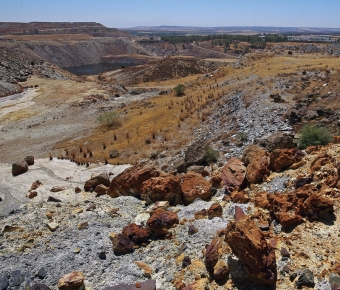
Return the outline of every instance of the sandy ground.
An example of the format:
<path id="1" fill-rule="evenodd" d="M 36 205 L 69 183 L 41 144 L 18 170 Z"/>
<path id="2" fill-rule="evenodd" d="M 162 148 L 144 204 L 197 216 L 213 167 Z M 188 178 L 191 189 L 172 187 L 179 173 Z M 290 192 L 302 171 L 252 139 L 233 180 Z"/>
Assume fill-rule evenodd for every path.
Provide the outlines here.
<path id="1" fill-rule="evenodd" d="M 129 165 L 114 166 L 110 165 L 93 164 L 88 168 L 84 166 L 78 166 L 74 163 L 64 160 L 59 160 L 55 158 L 51 161 L 47 159 L 36 159 L 34 165 L 30 166 L 28 172 L 15 177 L 12 176 L 10 164 L 0 164 L 0 196 L 3 200 L 0 204 L 0 215 L 7 215 L 10 211 L 30 202 L 38 203 L 46 200 L 50 195 L 64 201 L 83 201 L 86 197 L 86 193 L 78 194 L 74 194 L 74 188 L 78 186 L 83 189 L 86 180 L 90 179 L 92 174 L 99 174 L 105 172 L 107 173 L 112 172 L 111 179 L 129 167 Z M 38 196 L 31 200 L 26 197 L 26 194 L 29 190 L 32 183 L 38 180 L 43 183 L 37 190 Z M 55 186 L 65 187 L 65 190 L 55 193 L 50 192 L 50 189 Z"/>

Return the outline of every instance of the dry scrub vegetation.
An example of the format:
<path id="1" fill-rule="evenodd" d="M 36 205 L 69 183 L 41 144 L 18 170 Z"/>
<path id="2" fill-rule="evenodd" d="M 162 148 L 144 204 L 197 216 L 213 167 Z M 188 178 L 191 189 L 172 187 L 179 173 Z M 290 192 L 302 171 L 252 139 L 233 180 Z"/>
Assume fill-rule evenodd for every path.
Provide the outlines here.
<path id="1" fill-rule="evenodd" d="M 238 68 L 231 66 L 221 68 L 213 75 L 204 76 L 198 75 L 146 84 L 142 82 L 132 87 L 147 87 L 172 88 L 181 83 L 185 84 L 185 96 L 179 97 L 173 92 L 146 100 L 134 102 L 118 111 L 121 116 L 122 126 L 113 130 L 99 125 L 90 135 L 74 141 L 63 141 L 57 144 L 56 149 L 59 154 L 83 164 L 99 161 L 115 164 L 132 163 L 141 158 L 148 158 L 154 154 L 172 154 L 194 139 L 193 130 L 203 125 L 213 110 L 217 110 L 222 105 L 221 96 L 229 94 L 234 94 L 242 90 L 245 103 L 249 105 L 254 94 L 262 94 L 264 102 L 270 102 L 269 94 L 277 92 L 283 95 L 286 101 L 290 102 L 300 94 L 305 95 L 310 91 L 318 90 L 319 95 L 333 90 L 337 93 L 323 102 L 335 109 L 339 107 L 339 102 L 332 101 L 338 99 L 336 78 L 340 65 L 340 59 L 332 57 L 319 56 L 314 54 L 296 55 L 283 54 L 276 56 L 272 53 L 267 53 L 262 56 L 256 55 L 248 57 L 247 61 L 241 62 Z M 306 85 L 302 78 L 304 71 L 318 71 L 321 75 L 328 74 L 329 85 L 325 87 L 322 78 L 316 76 Z M 118 150 L 119 156 L 114 158 L 110 158 L 110 150 Z M 84 155 L 84 149 L 88 153 Z"/>

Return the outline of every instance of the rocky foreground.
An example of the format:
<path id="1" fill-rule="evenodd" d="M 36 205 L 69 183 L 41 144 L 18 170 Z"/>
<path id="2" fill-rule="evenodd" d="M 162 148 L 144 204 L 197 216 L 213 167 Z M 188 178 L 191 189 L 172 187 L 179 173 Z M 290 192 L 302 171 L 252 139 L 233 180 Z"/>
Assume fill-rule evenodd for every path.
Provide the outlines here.
<path id="1" fill-rule="evenodd" d="M 330 144 L 324 147 L 310 147 L 302 151 L 292 148 L 281 148 L 291 144 L 286 136 L 269 151 L 255 144 L 246 147 L 241 160 L 232 156 L 223 167 L 193 165 L 184 173 L 166 173 L 151 165 L 117 166 L 106 165 L 83 167 L 65 160 L 35 160 L 31 155 L 12 165 L 1 165 L 0 207 L 1 211 L 0 228 L 0 289 L 239 289 L 292 289 L 305 287 L 324 290 L 340 288 L 339 224 L 338 220 L 340 188 L 339 144 Z"/>

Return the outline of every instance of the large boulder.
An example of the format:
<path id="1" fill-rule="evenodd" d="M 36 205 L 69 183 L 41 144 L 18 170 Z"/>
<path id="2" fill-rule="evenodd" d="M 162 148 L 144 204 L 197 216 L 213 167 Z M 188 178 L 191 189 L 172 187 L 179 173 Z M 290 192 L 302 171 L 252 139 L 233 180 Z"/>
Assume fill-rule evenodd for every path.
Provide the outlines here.
<path id="1" fill-rule="evenodd" d="M 27 162 L 23 160 L 24 161 L 20 161 L 12 164 L 12 175 L 15 176 L 22 174 L 28 171 L 28 166 Z"/>
<path id="2" fill-rule="evenodd" d="M 188 167 L 192 165 L 200 165 L 204 163 L 205 161 L 207 142 L 203 140 L 200 139 L 191 144 L 186 150 L 185 153 L 185 161 L 186 167 Z"/>
<path id="3" fill-rule="evenodd" d="M 147 225 L 155 234 L 160 235 L 165 235 L 167 234 L 169 229 L 174 225 L 179 223 L 179 220 L 177 214 L 173 212 L 167 211 L 159 208 L 154 211 L 150 217 L 147 222 Z"/>
<path id="4" fill-rule="evenodd" d="M 180 176 L 174 175 L 163 175 L 165 176 L 154 177 L 147 180 L 143 183 L 141 190 L 141 198 L 145 200 L 148 204 L 153 203 L 159 201 L 168 201 L 172 205 L 176 205 L 181 203 L 182 201 L 181 184 L 181 180 Z"/>
<path id="5" fill-rule="evenodd" d="M 268 170 L 269 164 L 269 154 L 265 150 L 260 147 L 256 145 L 250 145 L 245 148 L 243 155 L 242 160 L 245 164 L 247 168 L 246 176 L 249 183 L 259 183 L 263 181 L 270 173 L 269 168 Z"/>
<path id="6" fill-rule="evenodd" d="M 112 197 L 127 196 L 131 196 L 140 197 L 140 193 L 144 182 L 149 179 L 153 177 L 157 177 L 162 173 L 153 167 L 146 167 L 144 168 L 140 166 L 134 166 L 129 168 L 114 178 L 113 179 L 107 192 L 108 195 Z"/>
<path id="7" fill-rule="evenodd" d="M 91 178 L 92 179 L 87 180 L 84 186 L 84 190 L 87 191 L 94 190 L 97 186 L 101 184 L 109 187 L 110 183 L 109 177 L 107 173 L 103 173 L 101 174 L 100 174 Z"/>
<path id="8" fill-rule="evenodd" d="M 221 177 L 225 185 L 227 193 L 231 193 L 234 189 L 241 187 L 244 183 L 246 179 L 246 168 L 243 162 L 237 158 L 235 157 L 231 157 L 223 168 L 221 173 Z"/>
<path id="9" fill-rule="evenodd" d="M 197 173 L 193 172 L 187 172 L 183 177 L 181 188 L 183 196 L 183 202 L 187 205 L 193 202 L 196 198 L 205 199 L 211 197 L 212 193 L 211 188 L 211 184 L 207 181 L 205 180 L 203 176 Z"/>
<path id="10" fill-rule="evenodd" d="M 277 273 L 275 251 L 266 241 L 265 237 L 261 231 L 256 225 L 255 222 L 245 215 L 241 215 L 238 219 L 229 222 L 225 232 L 226 232 L 225 240 L 231 248 L 233 253 L 237 256 L 246 268 L 248 276 L 257 283 L 265 285 L 275 285 L 277 278 Z"/>
<path id="11" fill-rule="evenodd" d="M 294 148 L 297 146 L 294 142 L 294 140 L 292 136 L 282 132 L 276 132 L 264 138 L 255 140 L 255 145 L 258 145 L 263 147 L 270 152 L 276 149 Z"/>

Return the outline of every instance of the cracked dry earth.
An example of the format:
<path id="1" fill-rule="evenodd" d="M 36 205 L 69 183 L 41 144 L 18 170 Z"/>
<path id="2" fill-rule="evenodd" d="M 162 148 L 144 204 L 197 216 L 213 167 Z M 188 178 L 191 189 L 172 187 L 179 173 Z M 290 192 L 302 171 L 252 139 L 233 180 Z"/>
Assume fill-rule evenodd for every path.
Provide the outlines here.
<path id="1" fill-rule="evenodd" d="M 59 278 L 73 271 L 82 271 L 86 289 L 99 289 L 120 284 L 134 284 L 151 279 L 155 280 L 157 289 L 269 289 L 250 280 L 244 264 L 233 252 L 224 238 L 228 224 L 238 219 L 237 212 L 241 209 L 251 224 L 257 224 L 264 238 L 275 252 L 277 276 L 276 289 L 297 289 L 297 281 L 309 278 L 305 285 L 314 289 L 331 290 L 330 277 L 334 277 L 332 287 L 339 271 L 339 221 L 340 209 L 338 185 L 329 186 L 329 176 L 335 177 L 337 160 L 340 150 L 340 145 L 333 144 L 308 151 L 298 166 L 279 172 L 273 172 L 261 183 L 252 185 L 244 191 L 249 198 L 242 201 L 235 199 L 235 191 L 230 197 L 225 193 L 222 185 L 210 199 L 205 201 L 198 199 L 186 206 L 180 204 L 168 207 L 169 211 L 177 214 L 179 223 L 171 228 L 166 237 L 152 236 L 148 242 L 134 246 L 133 252 L 119 253 L 113 251 L 110 235 L 120 233 L 124 227 L 132 223 L 145 226 L 150 216 L 150 209 L 156 205 L 147 206 L 144 200 L 131 196 L 120 196 L 114 199 L 108 195 L 98 196 L 95 192 L 75 191 L 76 186 L 83 189 L 84 182 L 94 174 L 111 172 L 111 181 L 128 166 L 92 165 L 88 168 L 63 160 L 37 159 L 25 174 L 12 177 L 10 164 L 1 164 L 1 178 L 0 203 L 2 214 L 0 221 L 0 273 L 1 289 L 24 289 L 37 283 L 43 283 L 53 289 L 64 289 L 57 286 Z M 312 175 L 314 179 L 302 189 L 317 188 L 322 196 L 332 201 L 334 212 L 313 220 L 304 216 L 300 223 L 283 228 L 278 213 L 268 208 L 262 208 L 259 201 L 254 202 L 264 190 L 279 198 L 287 192 L 296 192 L 296 181 Z M 214 253 L 211 247 L 215 243 L 217 249 L 218 265 L 228 271 L 222 280 L 213 279 L 207 268 L 207 252 Z M 38 180 L 42 183 L 36 190 L 38 195 L 32 199 L 25 198 L 32 183 Z M 206 212 L 218 203 L 222 210 L 221 214 L 210 216 Z M 205 167 L 210 174 L 206 179 L 212 181 L 211 169 Z M 59 192 L 51 192 L 52 187 L 61 187 Z M 293 209 L 287 214 L 291 217 L 296 213 Z M 313 274 L 303 276 L 307 269 Z M 7 280 L 7 288 L 3 286 Z"/>

